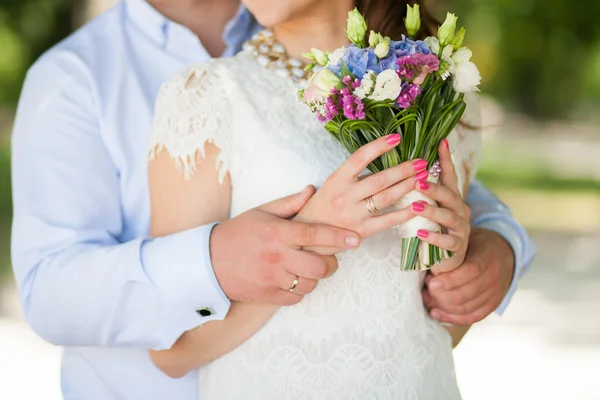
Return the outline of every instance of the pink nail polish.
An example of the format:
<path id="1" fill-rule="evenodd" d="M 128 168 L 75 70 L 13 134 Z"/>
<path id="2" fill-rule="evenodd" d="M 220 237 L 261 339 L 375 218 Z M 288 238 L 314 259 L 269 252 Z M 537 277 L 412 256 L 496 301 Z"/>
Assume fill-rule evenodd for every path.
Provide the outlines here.
<path id="1" fill-rule="evenodd" d="M 427 238 L 429 236 L 429 232 L 424 230 L 418 230 L 417 232 L 417 236 L 420 238 Z"/>
<path id="2" fill-rule="evenodd" d="M 424 211 L 425 207 L 424 205 L 416 202 L 414 203 L 412 203 L 412 209 L 416 212 L 420 212 Z"/>
<path id="3" fill-rule="evenodd" d="M 423 160 L 416 160 L 413 164 L 413 168 L 417 171 L 419 171 L 423 170 L 427 168 L 427 161 Z"/>
<path id="4" fill-rule="evenodd" d="M 421 171 L 415 176 L 415 180 L 417 181 L 421 181 L 427 179 L 429 174 L 429 172 L 427 171 Z"/>
<path id="5" fill-rule="evenodd" d="M 443 139 L 443 141 L 445 145 L 446 148 L 449 149 L 450 149 L 449 143 L 448 139 Z"/>
<path id="6" fill-rule="evenodd" d="M 392 134 L 387 137 L 386 142 L 389 145 L 395 145 L 399 143 L 401 139 L 401 138 L 400 134 Z"/>
<path id="7" fill-rule="evenodd" d="M 429 188 L 429 184 L 426 182 L 422 180 L 421 179 L 418 183 L 421 190 L 428 190 Z"/>

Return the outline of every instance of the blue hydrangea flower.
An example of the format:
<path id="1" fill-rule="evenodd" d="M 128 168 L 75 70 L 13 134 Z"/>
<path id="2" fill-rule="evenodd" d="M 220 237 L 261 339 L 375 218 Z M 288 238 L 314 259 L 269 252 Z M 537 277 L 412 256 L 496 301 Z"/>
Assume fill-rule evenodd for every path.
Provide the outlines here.
<path id="1" fill-rule="evenodd" d="M 341 70 L 341 63 L 343 63 L 354 76 L 359 79 L 362 79 L 367 70 L 371 70 L 378 74 L 383 70 L 375 54 L 373 49 L 363 48 L 358 48 L 354 45 L 349 45 L 345 53 L 338 64 L 327 66 L 331 71 L 340 76 Z"/>
<path id="2" fill-rule="evenodd" d="M 425 42 L 419 40 L 415 41 L 407 38 L 403 34 L 402 40 L 398 41 L 392 41 L 390 44 L 390 48 L 394 50 L 394 53 L 398 59 L 403 56 L 408 56 L 416 53 L 431 54 L 431 51 L 428 46 Z"/>

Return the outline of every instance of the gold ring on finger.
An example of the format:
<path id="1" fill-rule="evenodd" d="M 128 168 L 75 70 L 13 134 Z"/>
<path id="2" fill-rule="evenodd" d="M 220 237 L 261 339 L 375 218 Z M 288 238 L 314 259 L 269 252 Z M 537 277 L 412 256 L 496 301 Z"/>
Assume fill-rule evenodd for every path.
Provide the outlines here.
<path id="1" fill-rule="evenodd" d="M 294 292 L 299 282 L 299 277 L 300 276 L 296 275 L 294 280 L 291 285 L 289 289 L 289 292 Z"/>
<path id="2" fill-rule="evenodd" d="M 366 207 L 369 213 L 374 216 L 379 213 L 379 211 L 375 205 L 373 200 L 373 196 L 368 196 L 364 201 Z"/>

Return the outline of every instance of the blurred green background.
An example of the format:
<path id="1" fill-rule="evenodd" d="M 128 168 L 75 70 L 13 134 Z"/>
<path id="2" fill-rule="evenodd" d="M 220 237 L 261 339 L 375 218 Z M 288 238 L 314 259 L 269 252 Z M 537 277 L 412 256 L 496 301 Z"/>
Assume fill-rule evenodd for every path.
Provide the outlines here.
<path id="1" fill-rule="evenodd" d="M 456 12 L 467 31 L 467 45 L 472 49 L 483 78 L 482 86 L 484 142 L 484 158 L 479 178 L 513 209 L 516 216 L 531 233 L 540 252 L 533 268 L 523 279 L 509 310 L 502 319 L 491 318 L 476 326 L 456 352 L 458 378 L 465 399 L 600 399 L 600 384 L 593 373 L 600 370 L 600 259 L 597 247 L 600 242 L 600 74 L 600 1 L 530 0 L 431 0 L 431 7 L 442 20 L 446 11 Z M 116 0 L 0 0 L 0 323 L 4 314 L 18 320 L 9 308 L 18 308 L 10 271 L 9 242 L 11 213 L 9 136 L 22 82 L 28 67 L 48 48 L 99 12 L 114 4 Z M 47 351 L 45 347 L 23 366 L 26 371 L 35 361 L 42 377 L 48 367 L 57 374 L 58 354 L 53 353 L 45 359 L 39 355 Z M 0 376 L 7 373 L 17 379 L 21 376 L 11 363 L 5 365 L 0 362 Z M 46 380 L 57 392 L 58 377 Z M 478 367 L 490 356 L 495 363 L 486 363 L 486 370 Z M 32 335 L 22 330 L 18 337 Z M 15 350 L 15 360 L 23 355 Z"/>

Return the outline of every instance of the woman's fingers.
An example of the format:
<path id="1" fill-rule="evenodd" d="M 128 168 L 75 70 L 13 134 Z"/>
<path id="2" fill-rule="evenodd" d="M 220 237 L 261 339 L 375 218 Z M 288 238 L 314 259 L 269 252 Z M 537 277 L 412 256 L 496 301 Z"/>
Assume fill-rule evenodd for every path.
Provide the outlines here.
<path id="1" fill-rule="evenodd" d="M 438 233 L 425 230 L 419 230 L 416 235 L 423 241 L 427 243 L 431 244 L 440 248 L 446 250 L 456 253 L 463 252 L 466 248 L 466 241 L 460 237 L 455 235 Z"/>
<path id="2" fill-rule="evenodd" d="M 401 142 L 401 136 L 398 134 L 393 134 L 378 139 L 363 146 L 353 153 L 349 158 L 335 173 L 346 178 L 356 179 L 373 160 L 396 147 Z"/>
<path id="3" fill-rule="evenodd" d="M 448 139 L 444 139 L 440 145 L 438 152 L 438 158 L 440 162 L 440 166 L 442 171 L 440 175 L 440 183 L 444 186 L 450 189 L 456 193 L 459 194 L 458 185 L 458 181 L 454 165 L 452 161 L 449 145 Z"/>
<path id="4" fill-rule="evenodd" d="M 356 195 L 358 199 L 363 199 L 381 192 L 385 189 L 411 178 L 419 172 L 424 171 L 427 167 L 427 161 L 420 159 L 418 159 L 402 163 L 396 166 L 371 175 L 359 181 L 356 185 L 356 190 L 353 190 L 353 195 Z M 383 205 L 377 204 L 379 209 L 390 204 Z M 412 183 L 414 180 L 408 180 Z"/>
<path id="5" fill-rule="evenodd" d="M 414 215 L 408 207 L 393 211 L 381 215 L 366 219 L 364 223 L 364 229 L 361 236 L 368 237 L 387 229 L 405 222 L 414 217 Z"/>
<path id="6" fill-rule="evenodd" d="M 424 181 L 418 181 L 415 186 L 416 189 L 438 203 L 441 208 L 445 208 L 453 211 L 466 221 L 470 221 L 470 209 L 458 192 L 442 185 Z"/>
<path id="7" fill-rule="evenodd" d="M 463 238 L 467 239 L 470 233 L 470 226 L 468 221 L 467 221 L 455 212 L 450 209 L 432 206 L 423 202 L 419 202 L 417 203 L 413 203 L 410 208 L 415 215 L 419 215 L 448 229 L 456 233 Z"/>
<path id="8" fill-rule="evenodd" d="M 373 203 L 378 210 L 382 211 L 388 207 L 402 199 L 405 196 L 414 189 L 414 180 L 412 179 L 406 179 L 372 196 Z M 365 213 L 368 213 L 368 209 L 364 205 L 365 200 L 361 200 L 360 208 L 364 208 Z M 368 218 L 369 214 L 363 214 Z"/>

